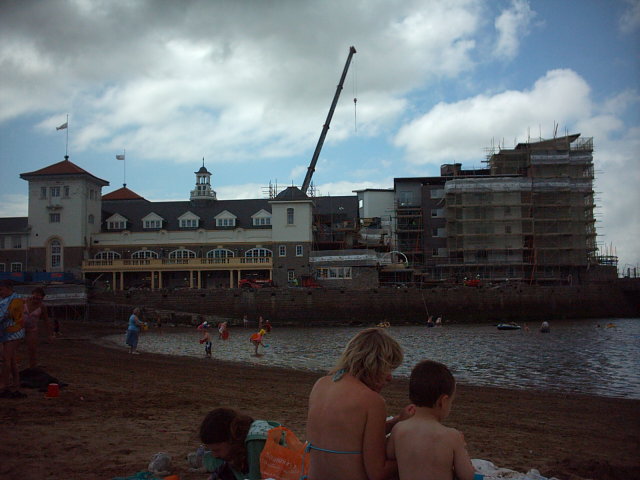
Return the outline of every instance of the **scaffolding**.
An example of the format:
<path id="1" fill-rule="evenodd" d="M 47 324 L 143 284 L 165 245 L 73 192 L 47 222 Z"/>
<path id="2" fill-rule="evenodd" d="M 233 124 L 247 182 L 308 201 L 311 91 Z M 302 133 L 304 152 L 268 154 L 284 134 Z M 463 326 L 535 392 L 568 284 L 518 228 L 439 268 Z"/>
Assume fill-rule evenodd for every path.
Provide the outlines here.
<path id="1" fill-rule="evenodd" d="M 566 280 L 595 262 L 596 242 L 593 193 L 593 144 L 591 138 L 578 140 L 577 135 L 527 144 L 519 144 L 515 149 L 498 151 L 488 158 L 491 175 L 485 178 L 458 178 L 448 181 L 445 186 L 445 214 L 447 222 L 447 241 L 448 257 L 441 265 L 450 275 L 467 277 L 478 276 L 490 279 L 515 279 L 533 282 Z"/>

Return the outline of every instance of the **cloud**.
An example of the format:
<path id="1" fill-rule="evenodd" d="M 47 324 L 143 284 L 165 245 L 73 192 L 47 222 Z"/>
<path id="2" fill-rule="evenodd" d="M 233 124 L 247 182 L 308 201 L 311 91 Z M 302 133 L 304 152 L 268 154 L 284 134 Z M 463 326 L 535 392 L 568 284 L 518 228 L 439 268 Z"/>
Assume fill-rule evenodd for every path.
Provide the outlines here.
<path id="1" fill-rule="evenodd" d="M 640 26 L 640 0 L 625 0 L 628 6 L 621 16 L 619 20 L 619 27 L 621 32 L 625 34 L 630 34 L 636 31 Z"/>
<path id="2" fill-rule="evenodd" d="M 372 136 L 384 131 L 407 107 L 403 95 L 434 78 L 451 77 L 474 67 L 473 56 L 482 3 L 477 0 L 452 0 L 448 2 L 416 0 L 357 3 L 332 0 L 320 9 L 307 2 L 290 2 L 282 9 L 263 2 L 240 3 L 230 0 L 215 2 L 195 0 L 178 4 L 145 0 L 125 3 L 53 0 L 36 5 L 20 3 L 4 5 L 0 24 L 0 122 L 34 113 L 49 117 L 39 127 L 47 135 L 66 113 L 70 113 L 71 150 L 77 153 L 92 150 L 111 152 L 125 147 L 143 162 L 170 158 L 174 163 L 189 162 L 205 154 L 216 162 L 239 162 L 295 156 L 314 144 L 324 120 L 351 42 L 358 48 L 347 83 L 346 87 L 334 117 L 327 143 L 343 141 L 353 135 L 353 107 L 346 92 L 358 89 L 359 135 Z"/>
<path id="3" fill-rule="evenodd" d="M 409 163 L 438 165 L 442 163 L 472 161 L 482 156 L 482 147 L 489 147 L 493 139 L 500 144 L 504 141 L 507 148 L 519 141 L 526 141 L 529 136 L 538 138 L 540 125 L 545 127 L 546 136 L 551 136 L 554 123 L 571 128 L 578 119 L 590 116 L 592 109 L 589 84 L 572 70 L 551 70 L 543 77 L 536 81 L 532 89 L 521 91 L 510 90 L 490 96 L 480 95 L 452 103 L 439 103 L 426 114 L 411 121 L 399 130 L 394 140 L 396 145 L 405 149 Z"/>
<path id="4" fill-rule="evenodd" d="M 529 32 L 529 26 L 536 14 L 531 8 L 528 1 L 524 0 L 512 0 L 511 7 L 501 13 L 496 19 L 494 23 L 498 36 L 494 52 L 494 56 L 511 60 L 517 55 L 519 49 L 521 37 L 526 36 Z"/>
<path id="5" fill-rule="evenodd" d="M 28 213 L 28 195 L 18 194 L 4 194 L 0 196 L 0 217 L 26 217 Z"/>

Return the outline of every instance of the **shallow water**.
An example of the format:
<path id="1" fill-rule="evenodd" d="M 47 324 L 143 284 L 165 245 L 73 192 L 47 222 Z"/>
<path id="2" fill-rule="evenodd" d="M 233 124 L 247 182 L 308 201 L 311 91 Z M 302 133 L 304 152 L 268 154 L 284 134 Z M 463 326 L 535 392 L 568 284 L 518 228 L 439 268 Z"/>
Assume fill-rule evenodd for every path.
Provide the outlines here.
<path id="1" fill-rule="evenodd" d="M 411 369 L 418 361 L 428 358 L 445 363 L 450 367 L 459 382 L 474 385 L 545 390 L 640 399 L 640 319 L 595 319 L 591 320 L 552 322 L 551 333 L 545 335 L 533 330 L 499 331 L 492 324 L 448 325 L 437 328 L 428 328 L 420 326 L 393 326 L 386 330 L 404 347 L 405 361 L 393 374 L 397 377 L 408 377 Z M 226 341 L 218 340 L 216 329 L 210 331 L 213 341 L 212 359 L 221 359 L 255 364 L 321 371 L 330 369 L 347 342 L 361 328 L 347 327 L 296 328 L 280 328 L 276 327 L 264 340 L 266 348 L 260 348 L 261 356 L 253 356 L 254 349 L 248 338 L 254 330 L 232 326 L 230 339 Z M 163 327 L 162 335 L 153 329 L 140 335 L 139 351 L 199 357 L 204 357 L 204 347 L 198 343 L 201 334 L 195 329 L 187 331 Z M 107 342 L 124 346 L 124 334 L 105 337 Z M 603 328 L 610 322 L 616 324 L 615 328 Z"/>

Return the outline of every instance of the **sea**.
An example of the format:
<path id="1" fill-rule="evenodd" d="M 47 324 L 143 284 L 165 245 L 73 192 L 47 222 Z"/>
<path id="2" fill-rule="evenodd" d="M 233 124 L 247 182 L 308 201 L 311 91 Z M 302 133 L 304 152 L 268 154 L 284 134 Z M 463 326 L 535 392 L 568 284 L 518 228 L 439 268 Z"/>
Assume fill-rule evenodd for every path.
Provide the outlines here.
<path id="1" fill-rule="evenodd" d="M 445 324 L 441 327 L 411 326 L 391 326 L 385 330 L 398 341 L 404 351 L 404 363 L 393 373 L 394 377 L 409 377 L 412 366 L 424 359 L 430 359 L 447 364 L 460 384 L 560 392 L 636 399 L 640 399 L 640 318 L 607 319 L 597 319 L 552 321 L 550 333 L 539 333 L 540 322 L 520 323 L 521 330 L 498 330 L 494 324 Z M 152 326 L 140 336 L 139 351 L 201 358 L 205 361 L 223 360 L 258 365 L 283 367 L 324 373 L 332 367 L 346 343 L 363 327 L 280 327 L 276 324 L 266 337 L 257 357 L 248 337 L 257 330 L 255 324 L 249 327 L 231 326 L 229 340 L 219 340 L 216 329 L 209 330 L 213 340 L 212 359 L 204 358 L 204 346 L 199 343 L 200 333 L 195 328 L 189 329 L 164 325 L 159 329 Z M 124 346 L 124 335 L 113 335 L 102 339 L 112 346 Z"/>

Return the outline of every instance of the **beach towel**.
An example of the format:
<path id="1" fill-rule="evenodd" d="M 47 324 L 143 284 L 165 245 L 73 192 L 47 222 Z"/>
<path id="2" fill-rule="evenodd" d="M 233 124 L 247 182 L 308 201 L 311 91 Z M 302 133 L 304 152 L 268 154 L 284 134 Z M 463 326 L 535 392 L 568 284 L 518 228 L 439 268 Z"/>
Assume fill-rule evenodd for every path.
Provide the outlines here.
<path id="1" fill-rule="evenodd" d="M 538 470 L 534 469 L 530 469 L 527 473 L 523 473 L 504 468 L 499 468 L 490 461 L 479 459 L 472 459 L 472 463 L 476 472 L 480 473 L 484 475 L 484 480 L 559 480 L 555 477 L 549 478 L 542 476 Z"/>
<path id="2" fill-rule="evenodd" d="M 49 384 L 53 383 L 58 384 L 61 388 L 67 386 L 68 384 L 60 381 L 56 378 L 50 375 L 45 371 L 38 367 L 33 368 L 27 368 L 20 371 L 20 383 L 22 388 L 33 388 L 43 392 L 47 390 Z"/>

